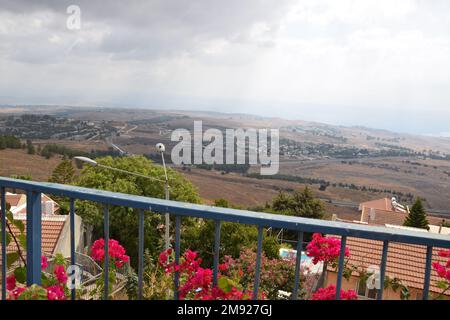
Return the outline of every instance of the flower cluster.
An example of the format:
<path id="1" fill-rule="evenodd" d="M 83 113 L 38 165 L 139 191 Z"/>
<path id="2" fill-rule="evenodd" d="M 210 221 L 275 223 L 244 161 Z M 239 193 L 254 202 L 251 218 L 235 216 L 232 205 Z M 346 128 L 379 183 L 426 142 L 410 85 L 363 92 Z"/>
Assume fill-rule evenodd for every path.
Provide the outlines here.
<path id="1" fill-rule="evenodd" d="M 54 285 L 47 288 L 47 296 L 48 300 L 66 300 L 66 298 L 64 290 L 62 286 L 60 285 Z"/>
<path id="2" fill-rule="evenodd" d="M 331 285 L 325 288 L 319 288 L 316 292 L 312 294 L 311 300 L 334 300 L 336 297 L 336 287 L 333 285 Z M 340 298 L 343 300 L 357 300 L 357 295 L 355 291 L 354 290 L 350 290 L 346 291 L 342 290 L 340 292 Z"/>
<path id="3" fill-rule="evenodd" d="M 295 259 L 270 259 L 262 251 L 260 270 L 260 288 L 262 298 L 274 299 L 278 299 L 280 290 L 288 292 L 292 292 L 295 276 Z M 241 252 L 238 258 L 234 259 L 230 256 L 224 256 L 224 262 L 218 266 L 221 273 L 231 278 L 243 287 L 251 291 L 253 287 L 256 267 L 256 252 L 251 248 L 244 248 Z M 304 277 L 301 275 L 303 281 Z"/>
<path id="4" fill-rule="evenodd" d="M 438 262 L 433 262 L 432 266 L 436 271 L 439 277 L 440 277 L 444 279 L 449 282 L 450 282 L 450 249 L 448 250 L 441 250 L 438 255 L 444 258 L 448 258 L 448 259 L 445 265 L 442 264 Z"/>
<path id="5" fill-rule="evenodd" d="M 306 255 L 313 258 L 312 262 L 316 265 L 319 261 L 326 262 L 333 262 L 337 260 L 340 254 L 341 240 L 337 238 L 333 237 L 324 237 L 319 233 L 314 233 L 311 241 L 307 246 L 307 250 Z M 349 255 L 349 251 L 347 247 L 345 249 L 345 256 L 348 257 Z"/>
<path id="6" fill-rule="evenodd" d="M 111 238 L 108 243 L 109 245 L 108 250 L 108 254 L 117 268 L 121 268 L 125 263 L 129 262 L 130 259 L 122 245 L 120 245 L 118 241 Z M 103 262 L 105 254 L 105 250 L 104 249 L 105 243 L 103 238 L 100 238 L 93 243 L 91 250 L 91 257 L 96 261 Z"/>
<path id="7" fill-rule="evenodd" d="M 43 274 L 43 279 L 46 279 L 47 286 L 41 289 L 45 293 L 48 300 L 66 300 L 66 293 L 64 289 L 67 281 L 67 276 L 64 264 L 58 264 L 59 261 L 61 261 L 61 257 L 57 257 L 55 265 L 53 269 L 53 275 L 49 278 Z M 15 275 L 9 275 L 6 280 L 6 287 L 8 291 L 8 300 L 16 300 L 23 297 L 29 288 L 24 286 L 18 286 L 18 282 Z M 41 260 L 41 268 L 44 272 L 49 266 L 48 261 L 46 257 L 42 255 Z"/>
<path id="8" fill-rule="evenodd" d="M 169 248 L 168 250 L 162 252 L 159 256 L 158 262 L 165 272 L 171 274 L 178 272 L 180 277 L 179 299 L 211 300 L 237 300 L 250 299 L 251 295 L 249 291 L 238 289 L 231 280 L 224 276 L 219 274 L 219 286 L 212 286 L 213 278 L 213 273 L 211 269 L 207 268 L 203 268 L 200 266 L 202 259 L 197 257 L 197 252 L 186 250 L 181 259 L 181 264 L 175 264 L 173 256 L 173 250 Z M 220 265 L 219 269 L 223 271 L 229 267 L 225 263 Z"/>

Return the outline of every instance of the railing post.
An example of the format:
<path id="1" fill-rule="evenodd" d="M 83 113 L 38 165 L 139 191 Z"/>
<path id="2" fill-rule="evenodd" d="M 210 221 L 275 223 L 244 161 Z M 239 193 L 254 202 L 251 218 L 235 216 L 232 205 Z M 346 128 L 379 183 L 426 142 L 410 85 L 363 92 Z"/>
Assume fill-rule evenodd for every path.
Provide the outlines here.
<path id="1" fill-rule="evenodd" d="M 1 223 L 2 239 L 1 237 L 2 248 L 1 252 L 2 258 L 2 278 L 1 284 L 2 282 L 1 288 L 2 300 L 6 300 L 6 281 L 7 267 L 6 244 L 6 233 L 7 235 L 6 226 L 6 192 L 4 187 L 2 187 L 1 190 Z"/>
<path id="2" fill-rule="evenodd" d="M 41 193 L 30 191 L 27 194 L 27 207 L 26 214 L 27 224 L 26 226 L 27 232 L 26 236 L 27 240 L 27 255 L 26 259 L 27 263 L 27 286 L 34 284 L 41 285 L 41 253 L 42 255 L 41 244 L 42 239 L 41 236 L 42 223 L 41 214 Z"/>
<path id="3" fill-rule="evenodd" d="M 342 279 L 344 268 L 345 253 L 346 241 L 347 237 L 342 235 L 341 239 L 340 256 L 339 255 L 338 271 L 336 289 L 336 300 L 340 300 L 340 294 L 342 282 Z"/>
<path id="4" fill-rule="evenodd" d="M 432 255 L 433 247 L 431 246 L 427 246 L 426 255 L 425 275 L 424 279 L 423 300 L 428 300 L 429 293 L 430 279 L 431 271 Z"/>
<path id="5" fill-rule="evenodd" d="M 74 267 L 76 263 L 75 250 L 75 215 L 74 204 L 74 200 L 72 197 L 70 200 L 70 217 L 69 215 L 70 221 L 70 241 L 71 261 L 71 265 Z M 74 276 L 76 271 L 73 268 L 73 274 L 72 274 L 74 281 L 72 284 L 71 295 L 71 300 L 75 300 L 76 296 L 76 289 L 75 287 L 76 281 Z"/>
<path id="6" fill-rule="evenodd" d="M 378 290 L 378 294 L 377 298 L 378 300 L 382 300 L 384 288 L 385 274 L 387 261 L 388 247 L 389 243 L 388 241 L 384 241 L 383 243 L 383 247 L 381 263 L 380 272 L 380 287 Z"/>
<path id="7" fill-rule="evenodd" d="M 296 254 L 295 275 L 295 279 L 294 286 L 292 294 L 292 300 L 297 300 L 298 296 L 298 290 L 300 282 L 301 268 L 301 256 L 302 252 L 303 236 L 303 232 L 298 232 L 298 238 L 296 250 Z"/>
<path id="8" fill-rule="evenodd" d="M 257 300 L 258 298 L 258 292 L 260 280 L 261 259 L 262 252 L 263 232 L 263 227 L 258 227 L 257 253 L 256 260 L 255 271 L 255 275 L 253 293 L 253 300 Z"/>
<path id="9" fill-rule="evenodd" d="M 215 231 L 214 250 L 214 254 L 213 275 L 213 287 L 217 286 L 218 280 L 218 272 L 220 244 L 220 240 L 221 222 L 217 220 L 216 222 L 215 220 Z"/>
<path id="10" fill-rule="evenodd" d="M 104 271 L 103 269 L 104 275 L 104 299 L 107 300 L 109 299 L 109 210 L 108 206 L 105 206 L 104 209 Z"/>
<path id="11" fill-rule="evenodd" d="M 143 281 L 144 249 L 144 210 L 140 210 L 139 215 L 139 221 L 138 242 L 138 299 L 142 301 L 143 295 Z"/>
<path id="12" fill-rule="evenodd" d="M 176 215 L 175 220 L 175 265 L 179 266 L 180 260 L 180 255 L 181 247 L 180 249 L 181 231 L 181 216 Z M 176 271 L 174 277 L 174 300 L 178 300 L 179 298 L 179 271 Z"/>

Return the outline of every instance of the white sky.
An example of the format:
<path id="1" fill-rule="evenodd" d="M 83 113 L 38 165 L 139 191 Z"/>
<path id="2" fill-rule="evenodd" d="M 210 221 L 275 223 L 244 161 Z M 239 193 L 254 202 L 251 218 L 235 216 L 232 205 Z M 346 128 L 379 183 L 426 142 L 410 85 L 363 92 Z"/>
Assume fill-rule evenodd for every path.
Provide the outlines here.
<path id="1" fill-rule="evenodd" d="M 440 0 L 283 0 L 173 1 L 169 0 L 123 1 L 34 1 L 0 0 L 0 104 L 56 104 L 191 109 L 249 113 L 351 125 L 359 125 L 418 133 L 450 132 L 450 1 Z M 66 8 L 71 3 L 81 7 L 82 30 L 72 31 L 66 28 Z"/>

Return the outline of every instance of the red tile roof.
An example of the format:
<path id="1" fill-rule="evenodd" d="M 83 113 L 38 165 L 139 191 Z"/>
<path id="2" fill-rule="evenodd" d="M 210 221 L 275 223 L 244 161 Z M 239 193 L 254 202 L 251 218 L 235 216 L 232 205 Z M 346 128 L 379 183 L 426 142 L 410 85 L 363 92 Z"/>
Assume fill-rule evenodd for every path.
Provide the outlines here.
<path id="1" fill-rule="evenodd" d="M 423 290 L 423 286 L 425 271 L 426 247 L 424 246 L 396 243 L 389 243 L 386 270 L 386 276 L 392 278 L 396 277 L 400 279 L 402 283 L 410 288 L 414 288 Z M 350 252 L 349 263 L 357 266 L 365 270 L 371 265 L 379 265 L 380 267 L 383 243 L 382 241 L 370 240 L 351 237 L 347 239 L 347 246 Z M 432 269 L 430 285 L 430 291 L 437 293 L 442 291 L 434 285 L 439 278 L 434 270 Z M 438 252 L 441 248 L 433 248 L 433 257 L 432 261 L 439 261 L 445 264 L 446 259 L 438 256 Z M 358 272 L 354 272 L 353 276 L 359 276 Z M 329 271 L 333 271 L 331 267 L 327 267 Z"/>
<path id="2" fill-rule="evenodd" d="M 388 224 L 399 225 L 403 225 L 407 215 L 408 214 L 395 211 L 390 211 L 379 209 L 374 209 L 373 212 L 375 213 L 373 221 L 370 217 L 371 207 L 363 207 L 361 215 L 361 221 L 366 222 L 371 225 L 383 225 Z M 427 221 L 428 219 L 429 224 L 436 225 L 440 225 L 442 221 L 442 218 L 431 216 L 427 216 Z"/>
<path id="3" fill-rule="evenodd" d="M 42 250 L 45 255 L 50 255 L 54 253 L 57 244 L 63 228 L 65 223 L 65 216 L 58 216 L 57 215 L 58 219 L 42 219 Z M 9 245 L 8 244 L 7 251 L 8 253 L 17 251 L 17 247 L 13 239 Z M 11 226 L 11 230 L 15 235 L 19 235 L 19 231 L 15 226 Z M 19 219 L 24 223 L 25 229 L 25 235 L 26 233 L 26 220 Z M 0 254 L 0 266 L 2 263 L 2 258 Z M 22 249 L 23 255 L 26 256 L 26 252 Z"/>

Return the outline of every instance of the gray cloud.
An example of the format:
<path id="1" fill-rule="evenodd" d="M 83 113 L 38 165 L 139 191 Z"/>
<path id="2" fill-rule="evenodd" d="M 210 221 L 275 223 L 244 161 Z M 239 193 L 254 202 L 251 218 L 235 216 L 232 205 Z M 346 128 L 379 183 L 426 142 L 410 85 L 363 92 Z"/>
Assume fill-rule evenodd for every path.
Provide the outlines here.
<path id="1" fill-rule="evenodd" d="M 94 1 L 82 0 L 26 1 L 2 0 L 0 7 L 0 103 L 41 103 L 131 105 L 147 107 L 178 107 L 247 112 L 327 121 L 331 119 L 344 123 L 349 108 L 357 109 L 351 122 L 396 130 L 395 121 L 383 121 L 383 114 L 398 114 L 407 122 L 415 123 L 414 127 L 402 126 L 402 131 L 445 131 L 441 119 L 450 119 L 450 62 L 450 21 L 448 1 L 399 0 L 395 1 L 379 0 L 278 0 L 180 1 L 170 0 Z M 76 32 L 66 29 L 67 5 L 79 4 L 82 15 L 82 28 Z M 429 114 L 423 127 L 416 125 L 423 117 L 423 113 Z"/>

